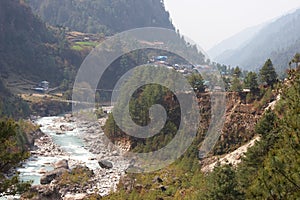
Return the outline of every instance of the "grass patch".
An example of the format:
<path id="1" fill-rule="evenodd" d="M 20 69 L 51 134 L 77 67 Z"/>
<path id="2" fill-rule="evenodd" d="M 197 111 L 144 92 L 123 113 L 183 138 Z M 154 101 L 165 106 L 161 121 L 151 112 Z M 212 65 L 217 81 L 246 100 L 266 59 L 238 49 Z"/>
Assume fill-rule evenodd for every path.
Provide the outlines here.
<path id="1" fill-rule="evenodd" d="M 75 168 L 71 170 L 73 171 L 69 172 L 66 172 L 60 177 L 59 184 L 61 187 L 78 186 L 83 187 L 88 185 L 89 183 L 90 177 L 92 177 L 94 176 L 93 172 L 86 167 L 82 167 L 78 166 Z"/>
<path id="2" fill-rule="evenodd" d="M 78 45 L 74 45 L 74 47 L 73 45 L 71 49 L 77 51 L 82 51 L 84 49 L 82 47 Z"/>
<path id="3" fill-rule="evenodd" d="M 80 42 L 75 42 L 73 46 L 72 47 L 73 50 L 78 51 L 82 51 L 82 50 L 95 48 L 98 44 L 97 42 L 89 41 L 84 41 Z"/>
<path id="4" fill-rule="evenodd" d="M 99 44 L 97 42 L 87 41 L 83 42 L 77 42 L 75 43 L 77 47 L 78 46 L 84 46 L 95 47 Z"/>

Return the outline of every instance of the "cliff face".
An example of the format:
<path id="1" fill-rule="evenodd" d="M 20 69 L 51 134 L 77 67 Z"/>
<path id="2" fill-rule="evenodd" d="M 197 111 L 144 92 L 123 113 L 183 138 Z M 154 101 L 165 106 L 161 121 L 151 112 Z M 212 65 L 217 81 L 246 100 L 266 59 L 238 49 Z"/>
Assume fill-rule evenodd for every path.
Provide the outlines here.
<path id="1" fill-rule="evenodd" d="M 255 125 L 262 115 L 264 110 L 262 106 L 260 107 L 257 106 L 258 102 L 247 103 L 246 99 L 247 93 L 243 93 L 228 92 L 226 95 L 226 100 L 225 119 L 223 128 L 220 130 L 221 132 L 219 139 L 215 146 L 213 150 L 208 156 L 219 155 L 225 154 L 231 152 L 235 150 L 244 144 L 250 141 L 255 135 Z M 200 147 L 207 132 L 210 123 L 211 117 L 211 98 L 209 93 L 199 95 L 198 101 L 200 106 L 201 116 L 199 136 L 200 137 L 196 139 Z"/>
<path id="2" fill-rule="evenodd" d="M 246 93 L 227 93 L 226 98 L 227 102 L 226 103 L 226 115 L 224 127 L 223 127 L 219 141 L 215 147 L 214 154 L 221 154 L 228 153 L 238 148 L 247 142 L 248 142 L 254 137 L 255 133 L 255 126 L 257 122 L 260 118 L 264 110 L 262 109 L 257 109 L 254 102 L 250 103 L 246 103 Z"/>

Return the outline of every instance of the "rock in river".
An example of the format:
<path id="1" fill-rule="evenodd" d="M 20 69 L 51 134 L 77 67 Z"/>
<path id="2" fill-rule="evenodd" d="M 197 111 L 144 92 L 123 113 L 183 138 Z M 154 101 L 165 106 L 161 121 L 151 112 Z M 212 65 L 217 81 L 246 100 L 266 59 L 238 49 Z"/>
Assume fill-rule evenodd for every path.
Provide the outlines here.
<path id="1" fill-rule="evenodd" d="M 61 160 L 55 163 L 54 166 L 55 169 L 64 168 L 65 169 L 69 169 L 68 162 L 68 161 L 64 159 L 65 160 Z"/>
<path id="2" fill-rule="evenodd" d="M 58 168 L 60 169 L 56 169 L 52 171 L 48 172 L 44 175 L 41 177 L 40 182 L 43 185 L 50 184 L 51 182 L 52 181 L 57 177 L 61 176 L 63 173 L 68 171 L 69 170 L 62 168 Z"/>
<path id="3" fill-rule="evenodd" d="M 108 169 L 109 169 L 113 168 L 113 164 L 109 161 L 105 160 L 102 160 L 98 162 L 101 168 Z"/>

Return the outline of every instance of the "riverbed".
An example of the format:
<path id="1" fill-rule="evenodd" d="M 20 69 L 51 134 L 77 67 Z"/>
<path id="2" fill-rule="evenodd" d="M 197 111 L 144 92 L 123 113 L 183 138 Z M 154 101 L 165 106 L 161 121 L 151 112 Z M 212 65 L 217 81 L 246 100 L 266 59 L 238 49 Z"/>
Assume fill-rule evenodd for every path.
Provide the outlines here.
<path id="1" fill-rule="evenodd" d="M 31 157 L 21 165 L 23 166 L 17 170 L 20 172 L 20 178 L 25 181 L 32 180 L 34 185 L 38 185 L 42 176 L 45 172 L 53 170 L 55 162 L 65 159 L 68 160 L 69 166 L 71 169 L 79 165 L 85 166 L 94 171 L 95 175 L 92 179 L 97 183 L 89 193 L 97 191 L 101 195 L 107 195 L 111 190 L 115 190 L 120 179 L 129 165 L 129 161 L 123 156 L 123 152 L 110 143 L 102 131 L 100 121 L 87 121 L 69 115 L 67 116 L 42 117 L 34 122 L 39 125 L 41 130 L 45 135 L 45 136 L 35 141 L 36 150 L 31 151 Z M 106 160 L 112 163 L 114 167 L 111 169 L 102 169 L 99 165 L 98 160 Z M 102 119 L 102 124 L 106 121 Z"/>

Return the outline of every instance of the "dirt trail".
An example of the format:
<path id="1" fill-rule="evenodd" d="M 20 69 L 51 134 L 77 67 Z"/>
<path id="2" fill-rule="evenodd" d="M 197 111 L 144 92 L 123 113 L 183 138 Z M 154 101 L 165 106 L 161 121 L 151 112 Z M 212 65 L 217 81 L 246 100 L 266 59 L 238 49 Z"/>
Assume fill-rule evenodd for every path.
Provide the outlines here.
<path id="1" fill-rule="evenodd" d="M 251 141 L 232 152 L 228 154 L 226 154 L 222 156 L 214 156 L 214 157 L 203 160 L 202 163 L 210 163 L 208 164 L 204 164 L 201 170 L 206 173 L 212 171 L 218 162 L 222 165 L 229 164 L 235 166 L 241 162 L 241 159 L 250 147 L 254 146 L 255 142 L 260 140 L 260 137 L 258 136 L 257 136 L 251 140 Z"/>

